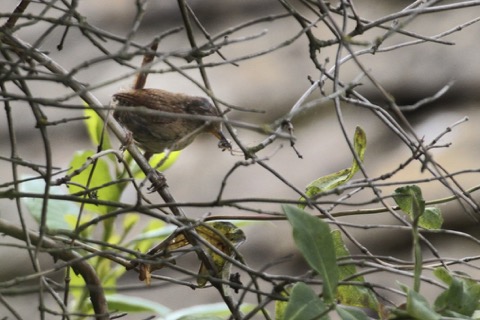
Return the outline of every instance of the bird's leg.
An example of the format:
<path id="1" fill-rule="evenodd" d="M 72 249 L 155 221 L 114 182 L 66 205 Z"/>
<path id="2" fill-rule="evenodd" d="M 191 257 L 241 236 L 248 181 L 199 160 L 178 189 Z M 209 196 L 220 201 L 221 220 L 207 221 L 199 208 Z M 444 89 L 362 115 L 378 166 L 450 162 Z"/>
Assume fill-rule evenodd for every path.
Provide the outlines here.
<path id="1" fill-rule="evenodd" d="M 152 184 L 151 186 L 147 188 L 150 194 L 151 193 L 152 193 L 164 188 L 168 187 L 165 176 L 160 172 L 152 168 L 148 174 L 148 177 Z"/>
<path id="2" fill-rule="evenodd" d="M 216 137 L 219 139 L 218 146 L 223 151 L 227 150 L 231 151 L 232 149 L 232 147 L 230 141 L 225 137 L 224 133 L 220 130 L 213 130 L 211 133 Z"/>

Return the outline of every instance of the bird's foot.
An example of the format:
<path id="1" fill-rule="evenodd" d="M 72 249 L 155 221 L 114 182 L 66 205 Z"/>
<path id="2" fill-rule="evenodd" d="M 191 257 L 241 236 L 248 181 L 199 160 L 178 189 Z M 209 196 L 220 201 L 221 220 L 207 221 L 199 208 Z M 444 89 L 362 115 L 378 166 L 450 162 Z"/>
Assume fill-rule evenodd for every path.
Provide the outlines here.
<path id="1" fill-rule="evenodd" d="M 152 169 L 148 176 L 149 179 L 152 183 L 152 185 L 146 189 L 150 192 L 148 193 L 153 193 L 163 188 L 164 188 L 168 187 L 165 176 L 160 172 L 156 170 Z"/>

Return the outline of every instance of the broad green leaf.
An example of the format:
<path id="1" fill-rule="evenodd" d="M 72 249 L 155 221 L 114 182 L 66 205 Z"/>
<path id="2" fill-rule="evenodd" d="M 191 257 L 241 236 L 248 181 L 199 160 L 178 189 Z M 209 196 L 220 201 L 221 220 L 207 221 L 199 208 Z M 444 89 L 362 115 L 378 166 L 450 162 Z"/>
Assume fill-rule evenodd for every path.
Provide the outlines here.
<path id="1" fill-rule="evenodd" d="M 414 319 L 421 320 L 438 320 L 442 317 L 432 309 L 429 305 L 427 300 L 421 295 L 413 290 L 409 289 L 407 293 L 407 303 L 406 310 L 409 315 Z"/>
<path id="2" fill-rule="evenodd" d="M 347 307 L 340 305 L 336 305 L 336 310 L 338 314 L 342 320 L 368 320 L 370 319 L 365 313 L 360 310 L 352 308 L 345 308 Z"/>
<path id="3" fill-rule="evenodd" d="M 47 206 L 46 227 L 50 230 L 59 230 L 57 229 L 73 230 L 73 226 L 69 224 L 69 220 L 77 218 L 79 209 L 74 203 L 68 201 L 49 199 Z M 27 181 L 20 184 L 20 192 L 31 193 L 41 195 L 37 198 L 22 198 L 22 201 L 34 219 L 39 223 L 41 222 L 41 216 L 44 199 L 42 197 L 45 191 L 45 182 L 41 179 L 37 179 L 33 180 Z M 49 188 L 48 193 L 54 195 L 67 195 L 63 187 L 54 186 Z M 24 176 L 23 179 L 28 179 L 29 177 Z"/>
<path id="4" fill-rule="evenodd" d="M 101 140 L 103 143 L 101 147 L 101 151 L 102 150 L 112 149 L 108 133 L 106 129 L 103 121 L 93 109 L 89 108 L 85 108 L 84 115 L 88 117 L 85 121 L 86 128 L 91 141 L 96 146 L 100 145 Z M 103 139 L 101 138 L 103 133 Z"/>
<path id="5" fill-rule="evenodd" d="M 103 186 L 93 194 L 89 194 L 90 197 L 94 197 L 100 200 L 113 201 L 118 201 L 120 197 L 120 188 L 118 184 L 105 185 L 112 182 L 112 179 L 107 161 L 101 158 L 99 158 L 95 167 L 95 171 L 92 175 L 92 178 L 88 187 L 89 190 L 97 187 Z M 71 180 L 74 184 L 69 184 L 69 191 L 71 194 L 84 193 L 93 165 L 93 163 L 77 175 L 74 175 Z M 78 169 L 81 168 L 94 153 L 93 151 L 89 150 L 90 151 L 77 152 L 71 162 L 70 167 L 69 174 Z M 85 207 L 88 211 L 95 212 L 101 214 L 107 213 L 114 208 L 110 208 L 102 205 L 86 204 Z"/>
<path id="6" fill-rule="evenodd" d="M 288 304 L 285 311 L 285 316 L 283 320 L 297 320 L 314 319 L 325 320 L 330 319 L 327 313 L 328 310 L 325 304 L 315 293 L 311 288 L 304 283 L 300 282 L 294 285 Z M 320 318 L 319 316 L 323 314 L 326 314 Z"/>
<path id="7" fill-rule="evenodd" d="M 417 219 L 424 213 L 425 209 L 425 202 L 422 196 L 421 190 L 418 186 L 414 185 L 409 185 L 395 189 L 393 197 L 400 209 L 408 215 L 409 215 L 412 220 Z"/>
<path id="8" fill-rule="evenodd" d="M 130 296 L 121 294 L 111 294 L 106 296 L 108 302 L 108 306 L 110 310 L 114 310 L 117 312 L 126 312 L 130 313 L 137 312 L 155 312 L 156 315 L 165 316 L 171 312 L 169 308 L 150 300 L 134 296 Z"/>
<path id="9" fill-rule="evenodd" d="M 351 167 L 339 171 L 319 178 L 313 181 L 308 185 L 307 185 L 305 193 L 308 197 L 312 197 L 320 193 L 328 191 L 346 183 L 357 173 L 359 169 L 359 165 L 354 156 L 353 162 Z M 357 127 L 355 133 L 353 141 L 354 149 L 360 161 L 363 161 L 366 149 L 367 141 L 365 132 L 359 127 Z M 303 209 L 306 206 L 302 204 L 298 206 Z M 305 199 L 301 197 L 300 201 L 304 201 Z"/>
<path id="10" fill-rule="evenodd" d="M 461 277 L 452 276 L 445 268 L 436 268 L 433 273 L 444 282 L 449 285 L 448 289 L 439 295 L 435 301 L 435 309 L 440 313 L 446 316 L 452 316 L 452 314 L 457 314 L 469 317 L 471 317 L 479 307 L 480 293 L 480 285 L 475 281 L 465 276 Z"/>
<path id="11" fill-rule="evenodd" d="M 330 303 L 334 301 L 337 287 L 339 274 L 338 267 L 336 263 L 336 259 L 334 242 L 328 224 L 321 220 L 308 214 L 304 211 L 294 206 L 286 205 L 282 207 L 293 229 L 293 237 L 296 245 L 312 269 L 316 271 L 322 278 L 323 282 L 323 292 L 326 302 Z"/>
<path id="12" fill-rule="evenodd" d="M 370 289 L 360 285 L 339 285 L 337 289 L 337 299 L 341 304 L 358 307 L 369 308 L 373 310 L 378 310 L 379 305 L 375 295 Z M 359 276 L 351 277 L 357 273 L 356 267 L 352 264 L 342 265 L 338 267 L 340 280 L 357 281 L 363 284 L 364 280 L 364 276 Z M 332 230 L 332 236 L 334 241 L 336 254 L 337 258 L 350 256 L 350 253 L 344 243 L 339 230 Z"/>

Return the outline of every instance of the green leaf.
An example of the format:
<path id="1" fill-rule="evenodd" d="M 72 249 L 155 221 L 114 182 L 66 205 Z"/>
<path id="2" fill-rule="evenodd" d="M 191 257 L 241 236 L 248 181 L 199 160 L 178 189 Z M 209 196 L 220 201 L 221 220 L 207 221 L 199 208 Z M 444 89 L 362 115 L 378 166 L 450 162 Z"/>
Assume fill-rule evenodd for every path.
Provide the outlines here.
<path id="1" fill-rule="evenodd" d="M 145 252 L 149 250 L 154 244 L 162 241 L 174 232 L 177 226 L 171 225 L 166 225 L 162 220 L 154 219 L 156 220 L 151 220 L 142 232 L 135 236 L 126 246 L 131 248 L 140 252 Z"/>
<path id="2" fill-rule="evenodd" d="M 419 222 L 419 226 L 423 228 L 432 230 L 436 230 L 441 228 L 443 223 L 443 217 L 441 213 L 440 209 L 439 209 L 435 207 L 426 207 L 424 212 L 420 217 Z"/>
<path id="3" fill-rule="evenodd" d="M 201 225 L 195 228 L 199 236 L 200 236 L 227 256 L 234 258 L 235 256 L 235 252 L 232 247 L 237 248 L 247 239 L 242 229 L 228 221 L 217 221 L 207 224 L 216 231 L 215 232 L 205 226 Z M 209 248 L 206 248 L 206 253 L 210 256 L 211 260 L 217 271 L 221 273 L 222 278 L 226 281 L 230 278 L 231 264 L 220 255 Z M 197 284 L 201 287 L 205 286 L 207 282 L 207 278 L 209 275 L 208 266 L 207 268 L 202 261 L 198 275 Z M 217 232 L 223 236 L 220 238 Z M 178 235 L 183 238 L 184 234 Z M 223 237 L 229 242 L 224 241 Z M 178 236 L 173 240 L 174 242 Z"/>
<path id="4" fill-rule="evenodd" d="M 277 320 L 281 320 L 285 319 L 285 315 L 286 309 L 288 305 L 288 301 L 279 300 L 275 300 L 275 319 Z M 293 286 L 289 285 L 284 287 L 284 289 L 280 294 L 282 297 L 287 298 L 291 295 L 291 293 Z"/>
<path id="5" fill-rule="evenodd" d="M 370 319 L 365 313 L 360 310 L 352 308 L 345 308 L 347 307 L 340 305 L 336 305 L 336 310 L 338 314 L 342 320 L 368 320 Z"/>
<path id="6" fill-rule="evenodd" d="M 68 223 L 69 219 L 76 219 L 78 216 L 79 207 L 69 201 L 50 199 L 48 201 L 46 212 L 47 213 L 46 220 L 46 227 L 50 230 L 59 230 L 57 229 L 73 230 L 73 227 Z M 41 197 L 36 198 L 22 198 L 22 203 L 24 203 L 28 211 L 37 222 L 40 223 L 43 204 L 44 199 Z M 45 189 L 45 181 L 41 179 L 37 179 L 24 182 L 20 185 L 20 192 L 37 194 L 43 196 Z M 48 189 L 49 194 L 55 195 L 67 195 L 63 187 L 53 186 Z M 23 179 L 27 179 L 30 177 L 24 176 Z"/>
<path id="7" fill-rule="evenodd" d="M 131 296 L 119 294 L 112 294 L 106 296 L 108 302 L 108 306 L 110 310 L 114 310 L 117 312 L 155 312 L 156 315 L 164 316 L 170 313 L 172 311 L 170 309 L 164 306 L 153 301 L 134 296 Z"/>
<path id="8" fill-rule="evenodd" d="M 294 285 L 288 304 L 285 311 L 285 316 L 283 320 L 294 320 L 317 319 L 323 320 L 330 319 L 327 313 L 328 309 L 324 303 L 315 293 L 311 288 L 304 283 L 300 282 Z M 321 314 L 325 314 L 325 315 L 319 318 Z"/>
<path id="9" fill-rule="evenodd" d="M 347 168 L 339 171 L 319 178 L 310 183 L 306 188 L 305 194 L 310 197 L 312 197 L 319 193 L 331 190 L 347 182 L 349 178 L 352 174 L 351 168 Z"/>
<path id="10" fill-rule="evenodd" d="M 413 290 L 409 289 L 407 293 L 407 304 L 406 309 L 407 313 L 415 319 L 422 320 L 437 320 L 441 318 L 441 316 L 433 310 L 429 305 L 426 299 L 421 295 Z"/>
<path id="11" fill-rule="evenodd" d="M 126 214 L 123 219 L 122 228 L 122 238 L 124 238 L 138 222 L 140 219 L 140 218 L 139 214 L 135 213 L 129 213 L 131 214 Z"/>
<path id="12" fill-rule="evenodd" d="M 321 220 L 308 214 L 304 211 L 294 206 L 286 205 L 282 207 L 293 229 L 293 237 L 296 245 L 312 269 L 316 271 L 322 278 L 323 282 L 323 292 L 326 302 L 330 303 L 334 301 L 339 275 L 338 268 L 336 261 L 335 249 L 333 239 L 328 224 Z"/>
<path id="13" fill-rule="evenodd" d="M 438 267 L 434 269 L 433 274 L 440 280 L 446 284 L 449 285 L 452 283 L 453 277 L 449 272 L 449 271 L 442 267 Z"/>
<path id="14" fill-rule="evenodd" d="M 103 121 L 93 109 L 89 108 L 85 108 L 84 115 L 88 117 L 85 121 L 86 128 L 91 141 L 95 146 L 99 145 L 101 140 L 103 142 L 101 148 L 103 150 L 112 149 L 108 133 L 106 129 Z M 103 133 L 103 139 L 101 138 Z"/>
<path id="15" fill-rule="evenodd" d="M 436 268 L 433 273 L 444 282 L 449 285 L 448 289 L 439 295 L 434 304 L 436 311 L 446 316 L 452 316 L 452 314 L 459 314 L 470 318 L 479 307 L 480 293 L 480 285 L 475 281 L 469 278 L 452 276 L 445 268 Z"/>
<path id="16" fill-rule="evenodd" d="M 416 218 L 418 218 L 418 226 L 427 229 L 440 229 L 443 223 L 443 217 L 440 210 L 434 207 L 425 207 L 425 202 L 423 198 L 421 189 L 415 185 L 409 185 L 403 187 L 397 188 L 394 193 L 393 197 L 399 208 L 409 216 L 412 221 Z"/>
<path id="17" fill-rule="evenodd" d="M 354 156 L 352 166 L 334 173 L 321 177 L 311 182 L 306 188 L 305 194 L 309 197 L 313 197 L 318 194 L 324 192 L 331 190 L 339 186 L 344 184 L 350 180 L 356 173 L 359 169 L 359 165 Z M 355 133 L 353 141 L 355 151 L 360 161 L 363 161 L 366 149 L 367 140 L 365 132 L 359 127 L 357 127 Z M 305 206 L 303 203 L 298 206 L 303 209 Z M 305 201 L 305 199 L 301 197 L 300 201 Z"/>
<path id="18" fill-rule="evenodd" d="M 369 308 L 373 310 L 378 310 L 379 304 L 375 294 L 369 289 L 360 285 L 339 285 L 337 291 L 337 299 L 341 304 L 358 307 Z M 350 264 L 338 266 L 340 280 L 356 281 L 362 283 L 364 282 L 364 277 L 362 276 L 351 277 L 357 273 L 356 265 Z M 350 253 L 344 243 L 339 230 L 332 230 L 332 236 L 334 241 L 336 257 L 337 258 L 350 256 Z"/>
<path id="19" fill-rule="evenodd" d="M 174 151 L 169 154 L 168 159 L 164 159 L 165 153 L 155 154 L 148 160 L 150 165 L 157 170 L 162 172 L 166 170 L 172 166 L 177 160 L 181 152 L 182 151 Z M 130 164 L 130 169 L 135 179 L 144 179 L 146 175 L 142 172 L 136 163 L 133 160 L 131 166 Z"/>
<path id="20" fill-rule="evenodd" d="M 359 159 L 363 162 L 364 157 L 366 149 L 367 141 L 366 134 L 362 128 L 358 126 L 357 125 L 356 130 L 354 136 L 354 149 Z M 360 169 L 358 163 L 354 157 L 353 159 L 353 163 L 351 169 L 351 176 L 347 179 L 350 180 L 356 172 Z"/>
<path id="21" fill-rule="evenodd" d="M 395 201 L 401 210 L 407 214 L 413 220 L 417 219 L 424 213 L 425 209 L 425 202 L 422 196 L 421 190 L 418 186 L 414 185 L 409 185 L 395 189 L 393 197 Z"/>
<path id="22" fill-rule="evenodd" d="M 113 181 L 110 173 L 110 169 L 107 161 L 101 158 L 98 158 L 90 183 L 88 186 L 88 190 L 98 187 L 102 187 L 94 193 L 90 193 L 89 196 L 100 200 L 113 201 L 118 201 L 121 195 L 120 188 L 118 184 L 105 185 Z M 87 168 L 78 174 L 72 177 L 71 181 L 76 184 L 69 184 L 69 191 L 71 194 L 84 193 L 91 172 L 93 168 L 93 164 L 90 164 Z M 89 150 L 87 151 L 80 151 L 75 154 L 73 159 L 70 164 L 69 174 L 83 166 L 94 153 L 93 151 Z M 104 214 L 116 209 L 101 205 L 87 204 L 84 207 L 89 211 Z"/>

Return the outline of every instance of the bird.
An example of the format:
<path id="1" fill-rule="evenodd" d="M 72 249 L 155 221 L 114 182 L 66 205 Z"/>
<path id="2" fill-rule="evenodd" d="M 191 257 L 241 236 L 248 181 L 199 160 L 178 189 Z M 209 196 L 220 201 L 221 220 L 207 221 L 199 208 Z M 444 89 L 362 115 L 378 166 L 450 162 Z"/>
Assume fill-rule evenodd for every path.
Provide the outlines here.
<path id="1" fill-rule="evenodd" d="M 175 93 L 160 89 L 149 88 L 121 90 L 113 95 L 112 100 L 114 108 L 113 117 L 125 128 L 131 133 L 131 137 L 136 145 L 145 151 L 144 157 L 148 160 L 153 154 L 163 152 L 167 149 L 174 151 L 182 150 L 193 142 L 199 133 L 210 133 L 219 139 L 218 146 L 223 150 L 231 150 L 231 145 L 222 130 L 222 123 L 218 121 L 211 121 L 195 118 L 195 116 L 201 116 L 220 117 L 219 113 L 207 98 L 179 93 Z M 164 114 L 155 114 L 155 111 L 160 111 Z M 175 118 L 175 114 L 183 115 Z"/>

